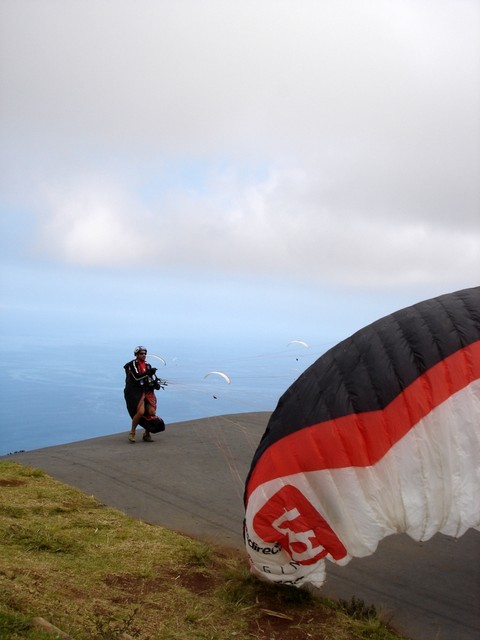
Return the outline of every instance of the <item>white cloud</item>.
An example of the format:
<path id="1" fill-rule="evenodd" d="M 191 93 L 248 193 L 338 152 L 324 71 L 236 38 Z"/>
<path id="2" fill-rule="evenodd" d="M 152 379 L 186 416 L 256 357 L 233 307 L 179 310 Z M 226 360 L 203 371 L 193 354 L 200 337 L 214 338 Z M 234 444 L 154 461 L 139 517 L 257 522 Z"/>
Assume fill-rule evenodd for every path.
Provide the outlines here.
<path id="1" fill-rule="evenodd" d="M 453 228 L 433 220 L 397 216 L 393 224 L 388 215 L 366 216 L 352 209 L 332 206 L 327 197 L 318 198 L 317 184 L 309 174 L 283 168 L 273 171 L 261 181 L 245 182 L 231 174 L 218 176 L 202 193 L 172 190 L 147 206 L 140 201 L 133 202 L 129 191 L 97 190 L 83 183 L 65 193 L 49 194 L 49 222 L 46 226 L 49 251 L 74 264 L 98 266 L 135 264 L 142 254 L 151 256 L 149 268 L 170 269 L 192 267 L 226 273 L 265 276 L 357 287 L 420 286 L 438 283 L 451 287 L 473 285 L 480 272 L 480 232 L 466 227 Z"/>
<path id="2" fill-rule="evenodd" d="M 142 245 L 143 237 L 140 224 L 135 224 L 135 220 L 132 216 L 132 210 L 139 223 L 143 215 L 138 204 L 134 204 L 117 188 L 100 187 L 93 182 L 87 182 L 66 188 L 50 189 L 45 198 L 45 209 L 40 212 L 43 219 L 38 244 L 42 251 L 68 263 L 89 266 L 125 265 Z"/>
<path id="3" fill-rule="evenodd" d="M 44 0 L 40 3 L 5 0 L 1 7 L 3 62 L 0 78 L 3 98 L 1 109 L 3 148 L 2 190 L 10 202 L 22 201 L 39 212 L 41 247 L 64 261 L 86 265 L 122 266 L 125 253 L 140 245 L 158 257 L 160 265 L 239 271 L 356 286 L 395 286 L 428 283 L 473 284 L 480 273 L 480 127 L 477 116 L 480 109 L 480 5 L 469 0 L 327 1 L 147 1 Z M 199 176 L 186 169 L 174 180 L 170 166 L 187 167 L 192 162 L 198 165 Z"/>

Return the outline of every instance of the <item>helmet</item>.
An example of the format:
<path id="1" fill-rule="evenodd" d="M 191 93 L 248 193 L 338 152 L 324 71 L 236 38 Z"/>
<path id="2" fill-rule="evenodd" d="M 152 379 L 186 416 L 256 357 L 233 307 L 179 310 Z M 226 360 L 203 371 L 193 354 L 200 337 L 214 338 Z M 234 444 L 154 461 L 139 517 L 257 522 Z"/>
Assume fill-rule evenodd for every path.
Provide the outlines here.
<path id="1" fill-rule="evenodd" d="M 134 350 L 134 355 L 138 355 L 136 354 L 140 351 L 144 351 L 147 352 L 147 348 L 143 346 L 136 346 Z"/>

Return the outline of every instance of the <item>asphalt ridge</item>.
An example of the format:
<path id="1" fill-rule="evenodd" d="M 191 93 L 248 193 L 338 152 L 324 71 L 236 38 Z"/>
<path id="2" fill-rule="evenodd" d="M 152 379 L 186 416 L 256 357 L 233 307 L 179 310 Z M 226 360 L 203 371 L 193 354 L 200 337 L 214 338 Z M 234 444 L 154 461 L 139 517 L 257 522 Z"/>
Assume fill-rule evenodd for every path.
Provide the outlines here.
<path id="1" fill-rule="evenodd" d="M 242 534 L 244 481 L 260 438 L 264 431 L 270 414 L 263 412 L 235 414 L 170 424 L 164 433 L 153 435 L 154 443 L 143 443 L 140 429 L 135 444 L 128 443 L 126 432 L 32 451 L 15 453 L 1 458 L 40 468 L 56 478 L 85 492 L 131 516 L 225 546 L 243 548 Z M 480 532 L 471 530 L 457 541 L 439 534 L 426 543 L 417 543 L 403 535 L 392 536 L 382 541 L 375 554 L 367 558 L 353 560 L 344 568 L 327 563 L 327 580 L 321 591 L 322 596 L 349 600 L 354 596 L 384 612 L 396 629 L 413 640 L 475 640 L 480 638 Z"/>

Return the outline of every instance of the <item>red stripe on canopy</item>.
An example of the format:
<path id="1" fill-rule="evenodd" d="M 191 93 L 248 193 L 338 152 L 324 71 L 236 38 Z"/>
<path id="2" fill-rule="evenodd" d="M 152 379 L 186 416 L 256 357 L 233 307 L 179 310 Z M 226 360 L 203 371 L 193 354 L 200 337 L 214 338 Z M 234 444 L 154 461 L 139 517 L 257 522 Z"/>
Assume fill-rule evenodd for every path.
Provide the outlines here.
<path id="1" fill-rule="evenodd" d="M 247 499 L 258 486 L 273 479 L 298 473 L 334 468 L 371 466 L 377 462 L 424 417 L 454 394 L 480 378 L 480 340 L 446 358 L 419 377 L 400 394 L 383 410 L 353 414 L 330 420 L 301 429 L 272 444 L 259 459 L 251 475 L 247 489 Z"/>

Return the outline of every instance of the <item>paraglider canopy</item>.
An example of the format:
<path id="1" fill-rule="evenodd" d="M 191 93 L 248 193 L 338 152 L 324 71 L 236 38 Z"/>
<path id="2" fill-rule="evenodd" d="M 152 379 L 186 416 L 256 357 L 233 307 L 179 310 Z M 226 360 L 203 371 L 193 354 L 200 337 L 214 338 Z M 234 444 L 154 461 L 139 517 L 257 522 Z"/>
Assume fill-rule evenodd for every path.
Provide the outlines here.
<path id="1" fill-rule="evenodd" d="M 309 367 L 280 398 L 255 453 L 245 487 L 245 541 L 253 573 L 266 580 L 300 585 L 308 583 L 321 587 L 325 579 L 325 559 L 341 565 L 353 558 L 373 554 L 380 540 L 391 534 L 405 532 L 415 540 L 427 540 L 438 532 L 458 538 L 470 527 L 480 528 L 480 327 L 480 286 L 424 301 L 380 319 L 329 350 Z"/>
<path id="2" fill-rule="evenodd" d="M 219 371 L 210 371 L 212 372 L 208 372 L 204 377 L 204 379 L 212 375 L 220 376 L 222 378 L 229 384 L 231 383 L 231 379 L 230 378 L 226 373 Z"/>
<path id="3" fill-rule="evenodd" d="M 308 343 L 302 340 L 293 340 L 289 342 L 287 346 L 294 345 L 298 345 L 302 346 L 306 348 L 310 348 L 309 347 Z"/>

